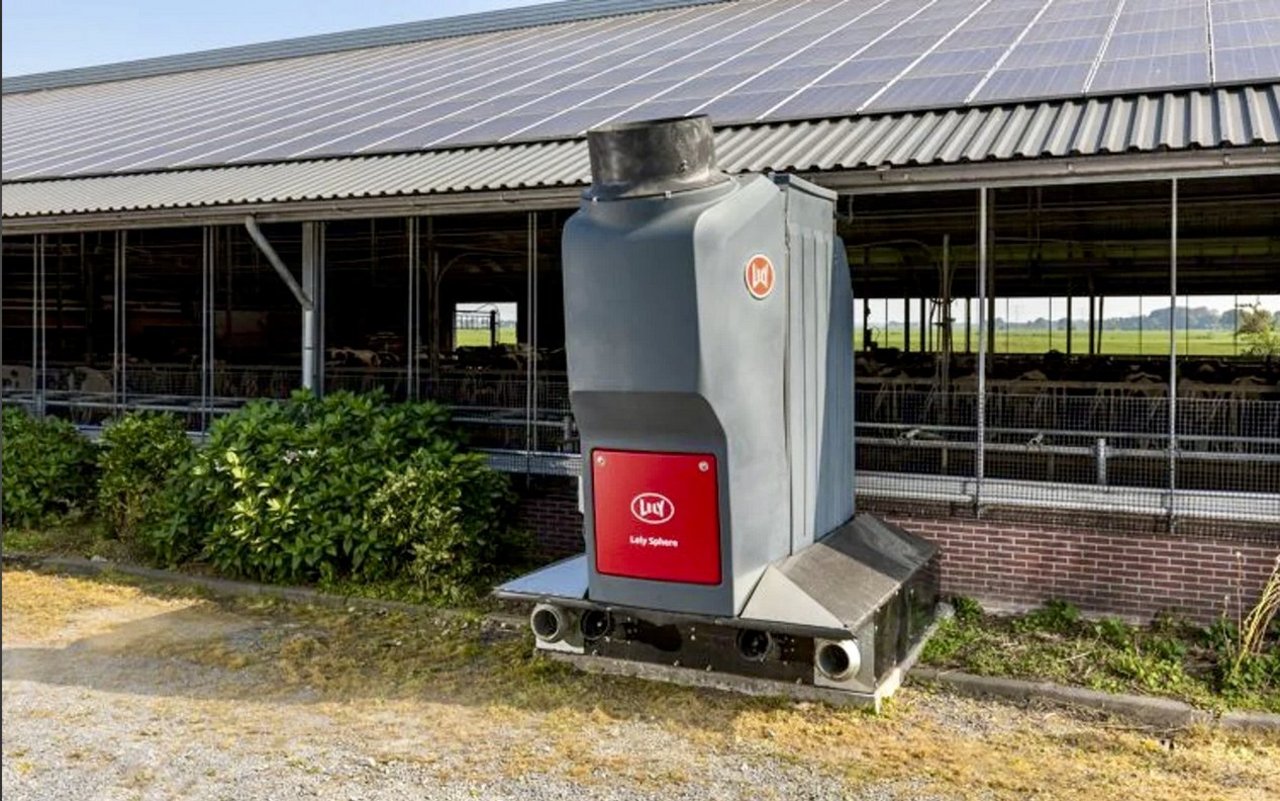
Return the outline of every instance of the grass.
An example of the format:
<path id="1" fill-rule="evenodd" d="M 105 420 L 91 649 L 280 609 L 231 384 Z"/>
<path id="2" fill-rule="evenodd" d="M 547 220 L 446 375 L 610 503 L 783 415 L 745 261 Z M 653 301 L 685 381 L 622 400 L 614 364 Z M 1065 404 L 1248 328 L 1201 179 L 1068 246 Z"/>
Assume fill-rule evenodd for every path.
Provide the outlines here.
<path id="1" fill-rule="evenodd" d="M 842 779 L 854 796 L 859 788 L 892 786 L 910 795 L 968 799 L 1105 799 L 1260 798 L 1280 795 L 1280 737 L 1199 730 L 1174 734 L 1154 733 L 1102 721 L 942 696 L 909 687 L 878 717 L 855 711 L 585 674 L 534 656 L 528 637 L 496 636 L 491 625 L 423 614 L 320 608 L 261 598 L 191 602 L 169 637 L 127 640 L 136 680 L 146 680 L 135 660 L 155 657 L 160 665 L 228 673 L 228 712 L 237 723 L 226 735 L 291 714 L 301 698 L 323 717 L 326 732 L 338 727 L 353 739 L 387 751 L 378 758 L 413 760 L 429 768 L 461 755 L 448 770 L 453 779 L 471 769 L 482 782 L 497 772 L 510 776 L 558 774 L 580 782 L 585 796 L 605 786 L 673 787 L 687 783 L 712 759 L 743 765 L 762 758 Z M 139 603 L 138 588 L 105 580 L 65 579 L 11 570 L 4 573 L 3 610 L 19 619 L 51 596 L 83 611 Z M 227 637 L 213 626 L 200 635 L 189 614 L 200 610 L 219 619 L 237 618 L 253 636 Z M 613 742 L 635 743 L 636 726 L 657 750 L 609 750 Z M 311 737 L 290 717 L 275 721 L 294 737 Z M 760 797 L 787 798 L 787 787 L 760 787 Z M 192 715 L 190 700 L 174 713 Z"/>
<path id="2" fill-rule="evenodd" d="M 69 519 L 58 524 L 42 528 L 7 528 L 0 532 L 0 541 L 6 551 L 45 556 L 97 558 L 120 563 L 137 563 L 136 555 L 120 540 L 105 536 L 103 526 L 95 521 Z M 321 580 L 315 589 L 334 595 L 440 607 L 442 602 L 439 596 L 426 592 L 420 583 L 408 578 L 400 578 L 375 581 L 356 581 L 349 578 Z M 485 587 L 475 589 L 479 596 L 471 599 L 468 611 L 480 615 L 491 612 L 510 611 L 509 605 L 485 594 Z M 176 568 L 182 572 L 204 574 L 214 572 L 212 566 L 201 562 L 188 562 Z M 531 559 L 527 564 L 506 568 L 514 574 L 526 572 L 542 564 Z M 495 576 L 495 582 L 509 577 L 505 575 Z"/>
<path id="3" fill-rule="evenodd" d="M 489 347 L 491 342 L 489 330 L 484 329 L 455 329 L 454 334 L 455 347 Z M 517 344 L 517 334 L 514 326 L 498 327 L 498 344 Z"/>
<path id="4" fill-rule="evenodd" d="M 959 612 L 954 620 L 944 623 L 924 652 L 925 664 L 980 674 L 1052 681 L 1111 692 L 1129 692 L 1177 698 L 1204 708 L 1240 707 L 1280 712 L 1280 675 L 1274 685 L 1266 689 L 1223 688 L 1212 632 L 1190 625 L 1167 622 L 1148 628 L 1133 627 L 1116 620 L 1085 621 L 1071 605 L 1053 604 L 1023 616 L 986 616 L 974 602 L 957 598 Z M 6 530 L 2 536 L 5 549 L 50 555 L 98 556 L 117 561 L 129 561 L 121 542 L 102 539 L 96 526 L 80 523 L 39 530 Z M 336 580 L 320 584 L 320 590 L 337 595 L 431 605 L 434 599 L 425 596 L 417 584 L 404 580 L 369 583 Z M 466 610 L 474 620 L 489 612 L 512 612 L 509 605 L 481 596 Z"/>
<path id="5" fill-rule="evenodd" d="M 52 525 L 40 528 L 18 528 L 7 526 L 0 535 L 4 550 L 43 555 L 58 556 L 98 557 L 112 561 L 127 561 L 130 556 L 128 549 L 120 540 L 104 536 L 104 527 L 100 522 L 76 517 L 71 517 Z"/>
<path id="6" fill-rule="evenodd" d="M 1107 355 L 1167 355 L 1169 351 L 1168 331 L 1124 331 L 1105 330 L 1102 335 L 1100 353 Z M 997 328 L 993 349 L 998 353 L 1043 354 L 1053 349 L 1066 353 L 1066 331 L 1053 331 L 1052 338 L 1047 330 L 1005 330 Z M 1221 356 L 1242 354 L 1247 346 L 1242 340 L 1238 345 L 1231 331 L 1192 330 L 1177 332 L 1177 351 L 1180 356 Z M 873 335 L 880 347 L 903 348 L 903 331 L 900 326 L 886 331 L 882 328 L 875 329 Z M 1088 352 L 1088 330 L 1072 330 L 1072 354 L 1084 354 Z M 963 327 L 953 331 L 953 349 L 964 352 L 965 347 Z M 916 325 L 912 331 L 912 351 L 920 349 L 919 329 Z M 975 329 L 971 335 L 969 351 L 976 351 L 978 347 L 977 334 Z"/>
<path id="7" fill-rule="evenodd" d="M 1115 619 L 1085 620 L 1070 604 L 1053 603 L 1022 616 L 985 616 L 973 602 L 957 598 L 957 617 L 944 623 L 925 649 L 922 662 L 931 666 L 958 669 L 977 674 L 1050 681 L 1111 692 L 1125 692 L 1176 698 L 1206 709 L 1247 708 L 1280 713 L 1280 673 L 1269 684 L 1264 678 L 1248 686 L 1223 686 L 1225 650 L 1220 646 L 1223 631 L 1163 620 L 1148 627 L 1134 627 Z"/>
<path id="8" fill-rule="evenodd" d="M 3 575 L 3 627 L 7 637 L 42 640 L 55 636 L 69 625 L 77 616 L 86 612 L 120 605 L 144 602 L 162 609 L 167 602 L 156 593 L 145 594 L 140 587 L 117 576 L 104 576 L 96 581 L 17 570 L 6 570 Z M 86 633 L 82 626 L 78 634 Z"/>

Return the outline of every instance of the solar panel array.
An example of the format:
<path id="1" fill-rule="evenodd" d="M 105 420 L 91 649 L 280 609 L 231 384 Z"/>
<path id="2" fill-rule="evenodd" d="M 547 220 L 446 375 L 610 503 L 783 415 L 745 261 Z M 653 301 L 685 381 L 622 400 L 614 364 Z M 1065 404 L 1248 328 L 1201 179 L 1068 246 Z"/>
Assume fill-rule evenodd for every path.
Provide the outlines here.
<path id="1" fill-rule="evenodd" d="M 824 117 L 1280 79 L 1280 0 L 743 0 L 225 67 L 3 96 L 3 176 L 7 180 L 414 150 L 576 135 L 593 126 L 618 121 L 705 112 L 718 124 Z"/>

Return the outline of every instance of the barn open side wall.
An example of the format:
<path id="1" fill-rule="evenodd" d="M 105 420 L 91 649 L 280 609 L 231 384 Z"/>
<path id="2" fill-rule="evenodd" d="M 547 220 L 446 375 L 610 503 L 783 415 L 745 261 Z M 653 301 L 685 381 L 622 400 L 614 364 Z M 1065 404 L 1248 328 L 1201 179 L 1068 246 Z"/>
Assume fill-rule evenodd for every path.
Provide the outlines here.
<path id="1" fill-rule="evenodd" d="M 1193 180 L 1174 181 L 988 189 L 984 216 L 981 190 L 905 195 L 861 195 L 848 200 L 840 226 L 849 249 L 861 322 L 857 376 L 860 493 L 871 498 L 949 503 L 981 516 L 998 507 L 1019 507 L 1034 515 L 1057 509 L 1160 518 L 1169 529 L 1198 520 L 1244 520 L 1263 529 L 1280 530 L 1280 374 L 1275 356 L 1249 355 L 1228 329 L 1219 333 L 1240 353 L 1206 354 L 1181 319 L 1199 296 L 1280 300 L 1280 179 L 1261 177 Z M 1178 308 L 1157 326 L 1148 326 L 1141 351 L 1127 333 L 1102 324 L 1108 298 L 1152 310 Z M 1010 337 L 1006 304 L 1034 298 L 1059 324 L 1052 329 L 1046 318 L 1035 350 Z"/>
<path id="2" fill-rule="evenodd" d="M 179 413 L 193 432 L 205 431 L 214 419 L 253 398 L 281 398 L 309 383 L 320 391 L 385 391 L 391 399 L 428 398 L 453 406 L 479 446 L 523 451 L 563 448 L 574 439 L 565 390 L 558 254 L 559 214 L 543 212 L 262 224 L 258 228 L 271 256 L 239 225 L 8 236 L 4 237 L 3 400 L 93 427 L 130 408 Z M 515 309 L 500 343 L 457 343 L 457 308 L 471 303 Z M 297 295 L 270 262 L 274 257 L 296 284 Z M 309 364 L 309 343 L 322 355 Z"/>
<path id="3" fill-rule="evenodd" d="M 1227 580 L 1232 543 L 1247 542 L 1261 561 L 1280 551 L 1280 433 L 1275 360 L 1189 355 L 1183 338 L 1169 359 L 1170 324 L 1143 331 L 1144 353 L 1113 354 L 1114 333 L 1097 325 L 1120 296 L 1182 307 L 1200 295 L 1280 295 L 1280 177 L 1179 179 L 1176 208 L 1171 180 L 987 189 L 987 260 L 981 259 L 980 189 L 846 195 L 839 207 L 860 310 L 910 309 L 913 339 L 893 356 L 857 335 L 858 501 L 930 536 L 949 536 L 952 592 L 1024 597 L 994 581 L 995 571 L 1017 570 L 1031 593 L 1038 570 L 1053 561 L 1064 583 L 1047 583 L 1057 597 L 1090 598 L 1071 589 L 1085 568 L 1044 554 L 1022 569 L 1016 560 L 1040 540 L 1111 554 L 1121 567 L 1161 559 L 1163 545 L 1138 553 L 1112 549 L 1096 536 L 1168 543 L 1210 556 L 1190 567 L 1172 566 L 1204 596 Z M 261 226 L 284 262 L 299 277 L 306 250 L 323 265 L 320 315 L 325 390 L 384 388 L 393 398 L 434 398 L 451 405 L 500 468 L 526 476 L 526 519 L 554 551 L 581 541 L 573 516 L 576 438 L 565 394 L 558 257 L 562 211 L 544 211 L 329 220 L 310 227 L 323 238 L 308 245 L 303 224 L 285 221 Z M 303 311 L 240 224 L 4 236 L 3 399 L 96 426 L 124 407 L 177 410 L 195 431 L 250 397 L 280 397 L 302 383 Z M 1054 352 L 1018 352 L 999 323 L 1005 301 L 1026 297 L 1054 298 L 1053 315 L 1085 322 L 1054 333 Z M 498 347 L 454 347 L 456 306 L 499 302 L 516 304 L 516 342 Z M 991 547 L 1015 560 L 987 567 L 962 544 Z M 979 292 L 979 263 L 987 263 L 987 292 Z"/>

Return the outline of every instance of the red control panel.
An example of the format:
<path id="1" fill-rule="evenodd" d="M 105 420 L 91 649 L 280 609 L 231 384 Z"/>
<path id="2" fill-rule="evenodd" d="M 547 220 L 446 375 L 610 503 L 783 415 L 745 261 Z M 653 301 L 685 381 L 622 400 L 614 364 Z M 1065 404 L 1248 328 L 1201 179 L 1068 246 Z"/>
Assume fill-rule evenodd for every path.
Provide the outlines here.
<path id="1" fill-rule="evenodd" d="M 711 454 L 661 453 L 597 449 L 592 452 L 596 570 L 602 574 L 632 578 L 711 585 L 721 582 L 720 536 L 716 460 Z"/>

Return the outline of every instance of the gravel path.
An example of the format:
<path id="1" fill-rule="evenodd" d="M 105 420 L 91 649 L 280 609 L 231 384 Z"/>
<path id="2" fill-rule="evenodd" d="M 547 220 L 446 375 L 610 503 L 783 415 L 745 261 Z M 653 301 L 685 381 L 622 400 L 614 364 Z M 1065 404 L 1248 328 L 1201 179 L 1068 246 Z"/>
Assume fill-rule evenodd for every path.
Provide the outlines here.
<path id="1" fill-rule="evenodd" d="M 1224 798 L 1262 799 L 1280 791 L 1280 741 L 1200 733 L 1174 738 L 1044 710 L 1023 710 L 907 688 L 882 718 L 815 705 L 756 700 L 573 673 L 523 658 L 521 644 L 491 641 L 482 627 L 452 631 L 438 622 L 344 615 L 285 604 L 259 607 L 153 595 L 133 588 L 8 570 L 4 575 L 3 682 L 3 798 L 15 801 L 98 799 L 608 799 L 799 799 L 1124 798 L 1143 787 L 1148 800 L 1180 797 L 1180 788 Z"/>

